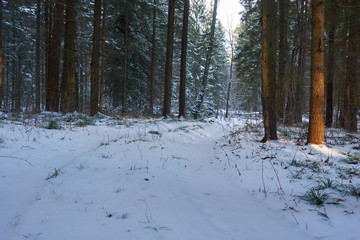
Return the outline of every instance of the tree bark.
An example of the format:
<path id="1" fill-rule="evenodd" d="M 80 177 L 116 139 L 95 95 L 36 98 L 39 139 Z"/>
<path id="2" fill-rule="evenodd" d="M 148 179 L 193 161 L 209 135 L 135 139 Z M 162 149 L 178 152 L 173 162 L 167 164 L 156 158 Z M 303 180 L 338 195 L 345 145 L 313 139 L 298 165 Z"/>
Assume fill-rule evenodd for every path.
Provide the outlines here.
<path id="1" fill-rule="evenodd" d="M 124 47 L 124 54 L 123 71 L 122 90 L 122 112 L 123 114 L 127 113 L 128 109 L 127 96 L 127 91 L 128 71 L 128 62 L 129 42 L 129 11 L 128 7 L 129 4 L 127 0 L 125 0 L 125 18 Z"/>
<path id="2" fill-rule="evenodd" d="M 327 127 L 331 127 L 333 122 L 333 84 L 334 80 L 335 60 L 335 47 L 334 49 L 335 41 L 335 35 L 336 27 L 335 29 L 337 18 L 336 20 L 337 10 L 337 5 L 336 0 L 330 0 L 329 3 L 330 4 L 328 16 L 328 24 L 327 29 L 328 41 L 328 53 L 326 66 L 327 70 L 326 81 L 326 118 L 325 122 Z"/>
<path id="3" fill-rule="evenodd" d="M 72 0 L 66 0 L 66 17 L 65 34 L 64 47 L 63 68 L 63 72 L 61 86 L 61 105 L 60 109 L 62 113 L 72 112 L 76 110 L 76 103 L 77 101 L 76 96 L 76 57 L 75 52 L 76 22 L 76 1 Z"/>
<path id="4" fill-rule="evenodd" d="M 214 45 L 214 37 L 215 33 L 216 21 L 217 10 L 218 0 L 214 0 L 214 4 L 212 20 L 210 34 L 210 39 L 208 48 L 206 56 L 206 59 L 204 72 L 201 89 L 197 97 L 194 105 L 192 109 L 192 113 L 195 120 L 199 117 L 201 105 L 203 104 L 206 86 L 207 84 L 208 76 L 211 60 L 212 53 Z"/>
<path id="5" fill-rule="evenodd" d="M 41 8 L 41 0 L 37 0 L 36 15 L 36 44 L 35 63 L 35 87 L 36 85 L 35 94 L 35 110 L 36 112 L 40 112 L 40 36 Z"/>
<path id="6" fill-rule="evenodd" d="M 108 0 L 103 0 L 103 7 L 102 26 L 101 54 L 100 80 L 100 98 L 99 107 L 100 113 L 103 109 L 103 103 L 104 85 L 104 76 L 105 58 L 105 50 L 106 32 L 106 11 L 107 5 L 106 1 Z"/>
<path id="7" fill-rule="evenodd" d="M 94 9 L 94 16 L 93 23 L 94 27 L 93 34 L 93 48 L 92 52 L 91 71 L 91 76 L 90 74 L 91 82 L 91 87 L 90 108 L 90 114 L 91 116 L 95 115 L 98 111 L 98 107 L 99 87 L 99 65 L 100 37 L 100 33 L 101 11 L 101 0 L 95 0 Z"/>
<path id="8" fill-rule="evenodd" d="M 324 136 L 324 12 L 325 4 L 324 0 L 312 0 L 312 28 L 311 51 L 311 81 L 310 106 L 310 110 L 309 131 L 308 135 L 307 144 L 324 144 L 325 141 Z"/>
<path id="9" fill-rule="evenodd" d="M 278 65 L 277 94 L 277 119 L 280 120 L 284 118 L 285 100 L 285 89 L 286 91 L 285 83 L 285 79 L 287 55 L 287 28 L 287 22 L 285 16 L 287 8 L 287 3 L 286 5 L 287 0 L 279 0 L 279 56 Z"/>
<path id="10" fill-rule="evenodd" d="M 154 3 L 153 12 L 153 21 L 152 25 L 153 29 L 152 36 L 152 43 L 151 62 L 149 79 L 149 116 L 151 116 L 153 115 L 154 105 L 154 86 L 155 68 L 155 64 L 156 44 L 156 27 L 157 9 L 156 0 L 154 0 L 153 5 Z"/>
<path id="11" fill-rule="evenodd" d="M 276 9 L 276 5 L 274 0 L 262 0 L 262 9 L 261 13 L 262 19 L 262 45 L 261 52 L 262 74 L 262 95 L 263 111 L 264 133 L 264 137 L 261 141 L 264 142 L 271 140 L 277 140 L 276 119 L 276 107 L 275 109 L 276 99 L 276 25 L 275 21 Z"/>
<path id="12" fill-rule="evenodd" d="M 0 108 L 1 110 L 3 99 L 3 86 L 2 69 L 2 63 L 3 65 L 2 58 L 2 26 L 2 17 L 3 5 L 2 0 L 0 0 Z"/>
<path id="13" fill-rule="evenodd" d="M 171 107 L 172 85 L 172 69 L 173 53 L 174 31 L 174 22 L 175 6 L 176 0 L 169 0 L 168 9 L 168 27 L 167 34 L 166 55 L 165 75 L 164 88 L 164 94 L 163 111 L 163 115 L 165 118 L 169 116 L 171 112 Z"/>
<path id="14" fill-rule="evenodd" d="M 351 7 L 349 27 L 348 55 L 347 68 L 346 78 L 348 83 L 348 91 L 349 97 L 347 114 L 345 120 L 345 129 L 349 131 L 356 132 L 357 130 L 358 100 L 357 96 L 358 92 L 358 85 L 356 77 L 356 71 L 358 60 L 358 53 L 359 45 L 358 39 L 359 32 L 358 34 L 359 28 L 359 4 L 358 0 L 351 0 Z"/>
<path id="15" fill-rule="evenodd" d="M 187 57 L 188 37 L 189 7 L 190 3 L 189 0 L 184 0 L 184 6 L 183 21 L 182 40 L 181 57 L 180 78 L 180 82 L 179 103 L 179 113 L 178 117 L 181 118 L 181 117 L 185 118 L 186 116 L 186 80 L 187 70 L 186 66 L 187 62 Z"/>
<path id="16" fill-rule="evenodd" d="M 63 21 L 64 0 L 57 0 L 56 2 L 54 16 L 54 21 L 52 29 L 52 34 L 51 41 L 49 49 L 49 59 L 48 70 L 47 83 L 46 106 L 46 111 L 53 111 L 57 112 L 59 103 L 59 69 L 60 59 L 61 37 Z"/>

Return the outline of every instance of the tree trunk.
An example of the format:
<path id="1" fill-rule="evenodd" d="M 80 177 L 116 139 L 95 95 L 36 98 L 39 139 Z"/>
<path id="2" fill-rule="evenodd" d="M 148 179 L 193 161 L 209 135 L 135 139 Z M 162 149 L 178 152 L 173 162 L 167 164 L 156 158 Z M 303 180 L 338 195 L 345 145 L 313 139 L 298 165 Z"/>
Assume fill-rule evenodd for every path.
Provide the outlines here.
<path id="1" fill-rule="evenodd" d="M 0 0 L 0 108 L 1 110 L 3 99 L 3 86 L 2 69 L 2 37 L 2 13 L 3 5 L 2 0 Z"/>
<path id="2" fill-rule="evenodd" d="M 63 21 L 64 0 L 57 0 L 56 2 L 54 16 L 55 17 L 52 30 L 52 34 L 50 46 L 49 51 L 49 60 L 47 82 L 46 109 L 48 111 L 53 111 L 57 112 L 59 103 L 59 67 L 60 59 L 61 37 Z"/>
<path id="3" fill-rule="evenodd" d="M 172 69 L 173 53 L 174 31 L 174 22 L 175 6 L 176 0 L 169 0 L 168 9 L 168 27 L 167 34 L 166 55 L 165 77 L 164 86 L 164 94 L 163 111 L 163 115 L 165 118 L 169 116 L 171 112 L 171 106 L 172 84 Z"/>
<path id="4" fill-rule="evenodd" d="M 52 8 L 53 10 L 52 4 L 49 0 L 45 0 L 44 7 L 44 12 L 45 26 L 44 35 L 45 55 L 45 76 L 43 85 L 46 90 L 46 91 L 42 91 L 44 92 L 43 106 L 44 104 L 46 107 L 47 95 L 47 82 L 49 66 L 49 59 L 50 49 L 52 26 Z"/>
<path id="5" fill-rule="evenodd" d="M 93 22 L 94 26 L 93 35 L 93 46 L 91 66 L 91 76 L 90 74 L 91 82 L 91 87 L 90 108 L 90 114 L 91 116 L 95 115 L 98 111 L 98 107 L 99 87 L 99 65 L 100 37 L 100 33 L 101 11 L 101 0 L 95 0 L 94 9 L 94 17 Z"/>
<path id="6" fill-rule="evenodd" d="M 65 34 L 64 47 L 63 68 L 63 72 L 61 86 L 61 112 L 65 113 L 72 112 L 76 110 L 76 59 L 75 51 L 76 23 L 76 1 L 70 0 L 66 0 L 66 17 Z"/>
<path id="7" fill-rule="evenodd" d="M 329 3 L 330 4 L 328 16 L 328 24 L 327 28 L 328 42 L 328 52 L 326 68 L 327 68 L 326 83 L 326 120 L 325 122 L 327 127 L 331 127 L 333 122 L 333 83 L 334 79 L 335 61 L 335 47 L 334 49 L 335 37 L 336 26 L 337 18 L 336 20 L 337 12 L 337 5 L 336 0 L 330 0 Z"/>
<path id="8" fill-rule="evenodd" d="M 324 12 L 325 4 L 324 0 L 312 0 L 312 28 L 311 51 L 311 84 L 310 88 L 311 92 L 310 97 L 310 109 L 309 132 L 307 142 L 307 144 L 324 144 L 325 141 L 324 136 Z"/>
<path id="9" fill-rule="evenodd" d="M 36 112 L 40 112 L 40 37 L 41 9 L 41 0 L 37 0 L 36 17 L 36 44 L 35 63 L 35 87 L 36 85 L 35 94 L 35 110 Z"/>
<path id="10" fill-rule="evenodd" d="M 348 91 L 349 97 L 347 114 L 345 120 L 345 130 L 356 132 L 357 130 L 357 125 L 358 101 L 357 97 L 358 91 L 358 86 L 356 76 L 356 71 L 358 60 L 358 48 L 359 41 L 358 43 L 359 19 L 359 9 L 358 0 L 351 0 L 351 7 L 349 27 L 348 55 L 347 68 L 346 78 L 348 83 Z"/>
<path id="11" fill-rule="evenodd" d="M 106 11 L 107 5 L 106 1 L 108 0 L 103 0 L 103 7 L 102 26 L 102 34 L 101 51 L 101 55 L 100 80 L 100 98 L 99 107 L 100 113 L 103 109 L 103 102 L 104 84 L 104 75 L 105 57 L 105 50 L 106 32 Z"/>
<path id="12" fill-rule="evenodd" d="M 151 62 L 149 80 L 149 116 L 151 116 L 153 115 L 154 105 L 154 86 L 155 68 L 155 64 L 156 44 L 156 25 L 157 11 L 156 0 L 154 0 L 153 15 L 153 21 L 152 25 L 153 29 L 152 36 L 152 43 Z"/>
<path id="13" fill-rule="evenodd" d="M 127 113 L 128 109 L 127 98 L 127 92 L 128 64 L 128 60 L 129 40 L 129 13 L 128 4 L 129 4 L 127 0 L 124 1 L 126 1 L 125 6 L 125 18 L 124 47 L 124 54 L 123 71 L 122 90 L 122 112 L 123 114 Z"/>
<path id="14" fill-rule="evenodd" d="M 262 142 L 265 142 L 271 140 L 277 140 L 276 119 L 276 107 L 275 109 L 276 99 L 276 25 L 275 21 L 276 9 L 276 5 L 274 0 L 262 0 L 262 9 L 261 13 L 262 19 L 262 45 L 261 52 L 262 74 L 262 96 L 263 110 L 264 132 L 265 133 Z"/>
<path id="15" fill-rule="evenodd" d="M 210 34 L 210 39 L 208 48 L 206 56 L 206 59 L 204 72 L 201 89 L 197 97 L 194 105 L 192 109 L 192 112 L 194 119 L 197 119 L 200 113 L 200 109 L 202 104 L 203 104 L 205 92 L 206 87 L 208 78 L 208 74 L 210 66 L 211 58 L 214 45 L 214 39 L 216 23 L 216 18 L 217 10 L 218 0 L 214 0 L 214 4 L 212 20 Z"/>
<path id="16" fill-rule="evenodd" d="M 188 37 L 189 7 L 190 3 L 189 0 L 184 0 L 184 4 L 183 23 L 182 39 L 181 58 L 180 78 L 180 82 L 179 103 L 179 118 L 184 117 L 186 117 L 186 80 L 187 70 L 186 66 L 187 62 L 187 57 Z"/>
<path id="17" fill-rule="evenodd" d="M 278 65 L 277 94 L 277 119 L 279 120 L 284 118 L 285 100 L 285 89 L 286 91 L 285 82 L 286 65 L 287 57 L 287 30 L 287 22 L 285 18 L 286 11 L 287 9 L 286 5 L 287 0 L 279 0 L 279 56 Z"/>

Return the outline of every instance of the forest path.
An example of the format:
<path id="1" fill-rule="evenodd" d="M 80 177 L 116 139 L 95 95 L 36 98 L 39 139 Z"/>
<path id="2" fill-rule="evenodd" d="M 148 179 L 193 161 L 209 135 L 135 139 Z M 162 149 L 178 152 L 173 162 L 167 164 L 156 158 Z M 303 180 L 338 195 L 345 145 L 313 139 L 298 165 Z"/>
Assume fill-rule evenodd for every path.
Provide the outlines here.
<path id="1" fill-rule="evenodd" d="M 120 126 L 91 126 L 80 128 L 57 130 L 37 129 L 29 131 L 20 128 L 11 128 L 13 141 L 4 148 L 4 155 L 26 157 L 33 167 L 20 160 L 12 159 L 3 164 L 1 170 L 2 181 L 0 187 L 6 194 L 6 198 L 2 194 L 0 210 L 2 217 L 0 224 L 1 239 L 50 239 L 54 240 L 73 239 L 206 239 L 312 239 L 306 231 L 301 228 L 281 210 L 283 203 L 266 201 L 265 197 L 247 186 L 234 169 L 229 170 L 227 157 L 216 142 L 220 142 L 223 135 L 228 133 L 226 125 L 217 123 L 155 121 L 151 123 L 139 123 Z"/>

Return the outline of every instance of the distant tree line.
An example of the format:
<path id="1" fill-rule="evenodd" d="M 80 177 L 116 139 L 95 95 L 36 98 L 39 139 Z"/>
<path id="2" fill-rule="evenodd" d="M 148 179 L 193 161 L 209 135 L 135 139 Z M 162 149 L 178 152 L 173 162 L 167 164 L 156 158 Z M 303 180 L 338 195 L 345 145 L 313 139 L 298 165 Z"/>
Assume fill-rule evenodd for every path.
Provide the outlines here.
<path id="1" fill-rule="evenodd" d="M 210 8 L 205 0 L 94 0 L 90 1 L 80 0 L 17 0 L 0 0 L 1 24 L 1 57 L 0 110 L 17 113 L 23 111 L 33 112 L 48 111 L 59 111 L 64 113 L 77 111 L 93 115 L 99 112 L 112 112 L 124 114 L 180 116 L 190 115 L 194 104 L 201 89 L 210 41 L 210 32 L 214 7 L 214 2 Z M 215 22 L 213 46 L 209 68 L 206 96 L 201 108 L 201 114 L 205 116 L 214 114 L 225 107 L 226 83 L 228 72 L 227 54 L 225 46 L 225 31 L 220 22 Z M 168 42 L 170 26 L 173 40 Z M 169 54 L 173 54 L 172 58 L 168 59 Z"/>

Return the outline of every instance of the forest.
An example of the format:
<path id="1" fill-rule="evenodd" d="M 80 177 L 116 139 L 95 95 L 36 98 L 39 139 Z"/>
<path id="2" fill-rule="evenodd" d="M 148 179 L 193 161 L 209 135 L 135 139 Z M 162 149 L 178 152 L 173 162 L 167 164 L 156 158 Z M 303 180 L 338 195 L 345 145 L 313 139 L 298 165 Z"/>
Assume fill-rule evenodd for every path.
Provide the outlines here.
<path id="1" fill-rule="evenodd" d="M 359 0 L 236 0 L 241 10 L 223 20 L 225 5 L 236 8 L 234 0 L 0 0 L 0 239 L 12 240 L 117 239 L 141 240 L 176 239 L 217 240 L 221 239 L 254 240 L 282 239 L 301 240 L 307 239 L 346 240 L 360 239 L 359 227 L 360 219 L 360 5 Z"/>

